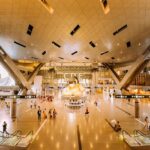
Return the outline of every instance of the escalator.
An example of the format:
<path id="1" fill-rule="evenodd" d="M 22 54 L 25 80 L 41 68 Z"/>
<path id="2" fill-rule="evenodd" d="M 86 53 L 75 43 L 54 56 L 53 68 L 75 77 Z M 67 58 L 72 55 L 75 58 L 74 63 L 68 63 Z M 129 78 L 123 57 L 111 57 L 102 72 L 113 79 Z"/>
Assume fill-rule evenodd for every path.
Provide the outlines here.
<path id="1" fill-rule="evenodd" d="M 13 148 L 18 149 L 16 148 L 21 149 L 26 149 L 28 147 L 32 140 L 33 135 L 33 131 L 28 132 L 26 135 L 22 135 L 21 133 L 23 133 L 19 130 L 15 131 L 14 133 L 10 134 L 9 133 L 5 135 L 0 131 L 0 146 L 3 146 L 9 148 Z"/>
<path id="2" fill-rule="evenodd" d="M 20 137 L 22 138 L 21 139 L 17 144 L 18 147 L 24 147 L 24 148 L 28 147 L 32 140 L 33 135 L 33 131 L 28 132 L 25 136 Z"/>
<path id="3" fill-rule="evenodd" d="M 4 134 L 1 130 L 0 133 L 0 137 L 6 138 L 7 136 L 7 138 L 10 137 L 17 136 L 18 134 L 18 136 L 22 134 L 22 131 L 20 130 L 16 130 L 16 131 L 12 133 L 8 133 L 8 132 Z"/>
<path id="4" fill-rule="evenodd" d="M 7 144 L 7 142 L 12 143 L 14 142 L 8 142 L 11 141 L 16 141 L 18 136 L 19 136 L 23 133 L 19 130 L 16 131 L 12 133 L 7 133 L 9 132 L 5 133 L 4 134 L 1 130 L 0 132 L 0 145 L 5 144 Z"/>
<path id="5" fill-rule="evenodd" d="M 135 139 L 141 143 L 143 145 L 149 145 L 150 147 L 150 133 L 149 135 L 144 133 L 139 130 L 134 130 L 134 135 Z"/>
<path id="6" fill-rule="evenodd" d="M 138 149 L 150 149 L 150 135 L 145 134 L 142 132 L 138 130 L 134 130 L 133 134 L 129 134 L 127 131 L 123 130 L 122 133 L 124 140 L 128 145 L 134 149 L 134 148 L 136 149 L 140 148 Z"/>

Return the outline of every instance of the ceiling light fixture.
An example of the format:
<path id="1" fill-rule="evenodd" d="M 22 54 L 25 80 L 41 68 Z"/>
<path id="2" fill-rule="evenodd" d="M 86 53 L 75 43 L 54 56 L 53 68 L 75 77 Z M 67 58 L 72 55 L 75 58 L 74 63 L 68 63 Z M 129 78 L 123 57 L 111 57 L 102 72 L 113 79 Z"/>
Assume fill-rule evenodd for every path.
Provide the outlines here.
<path id="1" fill-rule="evenodd" d="M 101 4 L 102 7 L 105 14 L 108 14 L 110 10 L 108 3 L 108 1 L 106 0 L 100 0 Z"/>
<path id="2" fill-rule="evenodd" d="M 121 45 L 119 44 L 121 43 L 117 43 L 117 46 Z"/>
<path id="3" fill-rule="evenodd" d="M 53 14 L 54 10 L 48 3 L 46 0 L 39 0 L 44 7 L 48 10 L 50 14 Z"/>
<path id="4" fill-rule="evenodd" d="M 139 41 L 138 45 L 141 46 L 141 43 Z"/>

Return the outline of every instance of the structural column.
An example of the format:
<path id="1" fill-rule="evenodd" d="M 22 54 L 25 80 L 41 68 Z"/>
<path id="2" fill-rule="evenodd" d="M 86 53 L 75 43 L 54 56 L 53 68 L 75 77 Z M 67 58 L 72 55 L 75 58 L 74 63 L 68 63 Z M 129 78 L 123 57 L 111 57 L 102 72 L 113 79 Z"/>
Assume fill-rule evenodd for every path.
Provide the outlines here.
<path id="1" fill-rule="evenodd" d="M 95 90 L 96 83 L 95 78 L 95 71 L 93 71 L 92 74 L 92 91 L 94 94 Z"/>
<path id="2" fill-rule="evenodd" d="M 99 73 L 97 70 L 95 73 L 95 81 L 96 87 L 98 85 Z"/>
<path id="3" fill-rule="evenodd" d="M 16 98 L 13 98 L 10 103 L 10 117 L 12 118 L 16 118 L 16 113 L 17 105 Z"/>
<path id="4" fill-rule="evenodd" d="M 139 100 L 137 98 L 135 101 L 135 118 L 139 118 L 140 116 L 140 109 Z"/>

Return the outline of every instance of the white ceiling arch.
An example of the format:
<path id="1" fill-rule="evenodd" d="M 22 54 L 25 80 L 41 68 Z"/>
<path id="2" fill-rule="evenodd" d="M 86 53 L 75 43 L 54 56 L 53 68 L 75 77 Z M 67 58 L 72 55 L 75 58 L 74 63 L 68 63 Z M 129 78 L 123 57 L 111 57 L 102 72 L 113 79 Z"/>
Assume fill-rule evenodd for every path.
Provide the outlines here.
<path id="1" fill-rule="evenodd" d="M 52 14 L 48 12 L 38 0 L 0 0 L 0 44 L 12 59 L 29 59 L 47 62 L 51 61 L 58 62 L 112 62 L 121 63 L 135 60 L 146 48 L 150 42 L 150 0 L 109 0 L 108 2 L 110 9 L 109 14 L 104 14 L 104 13 L 99 0 L 47 0 L 47 2 L 54 10 Z M 127 24 L 128 27 L 126 29 L 114 36 L 112 33 Z M 31 36 L 26 33 L 29 24 L 33 26 L 33 30 Z M 81 25 L 79 29 L 73 36 L 70 33 L 77 25 Z M 59 44 L 61 47 L 59 48 L 52 44 L 53 41 Z M 91 41 L 97 46 L 94 48 L 88 43 Z M 131 47 L 127 48 L 126 44 L 129 40 L 131 43 Z M 24 47 L 15 44 L 14 41 L 26 46 Z M 100 54 L 107 51 L 110 51 L 102 56 Z M 41 55 L 43 51 L 47 51 L 45 55 Z M 75 55 L 71 55 L 74 51 L 78 51 Z M 88 60 L 84 57 L 90 58 Z M 64 59 L 57 58 L 59 57 Z"/>

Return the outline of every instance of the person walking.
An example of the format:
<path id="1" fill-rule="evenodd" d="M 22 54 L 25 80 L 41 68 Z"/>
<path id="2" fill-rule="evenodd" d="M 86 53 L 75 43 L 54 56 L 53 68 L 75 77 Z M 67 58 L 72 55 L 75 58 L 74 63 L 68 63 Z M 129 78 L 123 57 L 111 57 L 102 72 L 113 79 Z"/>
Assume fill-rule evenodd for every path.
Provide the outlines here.
<path id="1" fill-rule="evenodd" d="M 7 131 L 7 124 L 4 120 L 3 125 L 3 135 L 4 133 L 8 134 Z"/>

